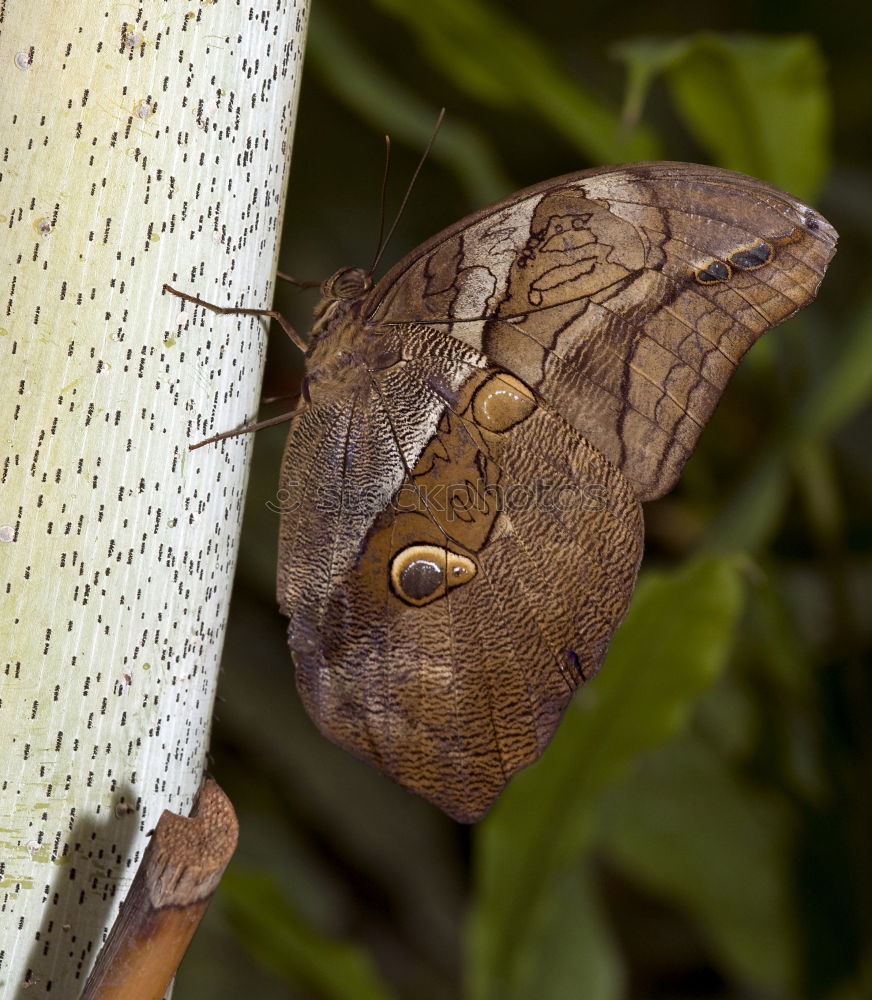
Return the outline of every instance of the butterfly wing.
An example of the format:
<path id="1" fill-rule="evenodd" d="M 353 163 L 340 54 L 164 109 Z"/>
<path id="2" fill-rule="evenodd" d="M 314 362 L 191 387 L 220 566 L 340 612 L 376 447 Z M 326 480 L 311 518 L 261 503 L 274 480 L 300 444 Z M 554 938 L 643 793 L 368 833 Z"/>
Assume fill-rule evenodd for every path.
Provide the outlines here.
<path id="1" fill-rule="evenodd" d="M 527 387 L 460 343 L 450 352 L 441 331 L 405 327 L 400 336 L 406 361 L 367 374 L 350 398 L 330 400 L 302 415 L 287 444 L 287 509 L 282 518 L 282 552 L 294 554 L 280 571 L 279 592 L 297 668 L 297 681 L 306 709 L 326 735 L 463 822 L 480 818 L 514 772 L 539 757 L 578 684 L 594 673 L 628 604 L 643 547 L 640 506 L 624 476 Z M 320 486 L 292 471 L 314 467 L 332 471 Z"/>
<path id="2" fill-rule="evenodd" d="M 531 387 L 627 476 L 643 502 L 671 490 L 737 363 L 759 336 L 812 300 L 835 249 L 836 233 L 820 215 L 789 195 L 752 178 L 726 170 L 665 161 L 571 174 L 523 191 L 447 229 L 408 255 L 370 293 L 364 318 L 375 327 L 422 323 L 464 342 Z"/>
<path id="3" fill-rule="evenodd" d="M 628 604 L 642 550 L 640 501 L 660 496 L 672 486 L 740 358 L 763 332 L 812 300 L 835 247 L 836 234 L 826 221 L 793 198 L 741 174 L 685 164 L 653 163 L 569 175 L 529 189 L 451 227 L 410 254 L 359 301 L 324 315 L 309 369 L 312 404 L 293 424 L 284 461 L 278 592 L 305 706 L 326 735 L 463 821 L 481 817 L 511 774 L 540 755 L 577 685 L 595 671 Z"/>

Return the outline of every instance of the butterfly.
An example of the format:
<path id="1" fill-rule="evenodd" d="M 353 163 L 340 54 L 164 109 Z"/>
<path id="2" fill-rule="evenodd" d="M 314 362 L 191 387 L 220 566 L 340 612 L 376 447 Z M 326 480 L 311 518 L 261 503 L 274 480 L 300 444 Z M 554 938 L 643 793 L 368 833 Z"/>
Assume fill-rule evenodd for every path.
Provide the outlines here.
<path id="1" fill-rule="evenodd" d="M 812 301 L 835 249 L 837 233 L 823 217 L 794 198 L 753 178 L 719 168 L 654 161 L 569 174 L 523 190 L 453 225 L 412 251 L 376 283 L 360 268 L 344 268 L 323 283 L 307 353 L 302 406 L 292 423 L 282 463 L 277 592 L 304 706 L 324 735 L 464 823 L 481 819 L 513 774 L 541 756 L 577 688 L 594 675 L 629 604 L 643 550 L 642 504 L 671 490 L 738 362 L 760 335 Z"/>

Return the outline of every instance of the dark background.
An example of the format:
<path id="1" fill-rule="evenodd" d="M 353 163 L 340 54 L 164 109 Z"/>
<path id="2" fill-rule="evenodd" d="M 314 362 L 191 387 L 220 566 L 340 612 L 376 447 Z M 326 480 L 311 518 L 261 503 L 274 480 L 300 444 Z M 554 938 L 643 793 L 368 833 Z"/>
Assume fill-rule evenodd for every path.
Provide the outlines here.
<path id="1" fill-rule="evenodd" d="M 395 140 L 389 205 L 395 208 L 442 105 L 449 116 L 379 271 L 447 224 L 519 187 L 574 170 L 645 156 L 732 165 L 791 190 L 823 212 L 841 233 L 840 248 L 816 303 L 760 342 L 739 369 L 675 492 L 646 508 L 647 544 L 642 587 L 604 666 L 541 763 L 518 777 L 487 821 L 464 829 L 327 743 L 301 711 L 274 594 L 277 518 L 271 511 L 285 428 L 258 434 L 209 766 L 239 810 L 241 846 L 179 976 L 176 997 L 341 998 L 684 998 L 868 1000 L 872 995 L 872 688 L 869 651 L 872 628 L 872 284 L 869 280 L 872 230 L 872 35 L 867 4 L 755 2 L 720 4 L 379 0 L 352 4 L 314 0 L 280 265 L 300 277 L 322 279 L 344 264 L 368 265 L 376 241 L 385 131 Z M 264 395 L 295 391 L 301 360 L 276 328 L 271 333 Z M 282 286 L 275 301 L 300 329 L 307 329 L 316 294 Z"/>

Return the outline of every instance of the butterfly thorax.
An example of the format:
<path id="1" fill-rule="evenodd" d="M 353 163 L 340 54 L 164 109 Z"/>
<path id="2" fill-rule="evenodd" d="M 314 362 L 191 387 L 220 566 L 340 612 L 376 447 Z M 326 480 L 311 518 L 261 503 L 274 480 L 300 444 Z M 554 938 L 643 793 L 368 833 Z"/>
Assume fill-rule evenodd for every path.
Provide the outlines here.
<path id="1" fill-rule="evenodd" d="M 317 395 L 355 390 L 371 371 L 385 369 L 400 360 L 401 353 L 394 343 L 387 344 L 383 333 L 365 323 L 363 311 L 371 285 L 371 279 L 368 273 L 359 268 L 345 268 L 337 272 L 321 285 L 321 298 L 315 310 L 316 320 L 311 332 L 311 341 L 307 356 L 307 387 Z"/>

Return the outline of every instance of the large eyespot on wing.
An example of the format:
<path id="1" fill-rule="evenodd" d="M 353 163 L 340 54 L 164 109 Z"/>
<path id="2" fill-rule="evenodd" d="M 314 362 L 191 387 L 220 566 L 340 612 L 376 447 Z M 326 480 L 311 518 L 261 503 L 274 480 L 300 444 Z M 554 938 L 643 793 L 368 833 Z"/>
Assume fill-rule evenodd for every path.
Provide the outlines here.
<path id="1" fill-rule="evenodd" d="M 411 253 L 385 276 L 370 293 L 365 316 L 370 325 L 425 323 L 461 340 L 528 384 L 627 476 L 643 502 L 670 490 L 739 360 L 762 333 L 812 301 L 835 249 L 837 233 L 821 216 L 791 196 L 750 177 L 717 168 L 666 162 L 630 165 L 568 175 L 523 191 L 450 227 Z"/>
<path id="2" fill-rule="evenodd" d="M 433 331 L 406 331 L 411 353 L 426 358 L 373 374 L 386 421 L 407 471 L 402 483 L 364 537 L 357 541 L 356 558 L 339 574 L 333 573 L 320 619 L 315 624 L 298 621 L 291 640 L 303 703 L 327 736 L 458 819 L 469 823 L 481 817 L 513 773 L 541 755 L 577 685 L 594 673 L 629 602 L 643 545 L 640 506 L 624 476 L 516 377 L 497 370 L 458 363 L 466 378 L 449 401 L 434 388 Z M 413 400 L 440 413 L 438 425 L 422 447 L 407 432 L 407 409 Z M 446 359 L 440 383 L 453 382 Z"/>

